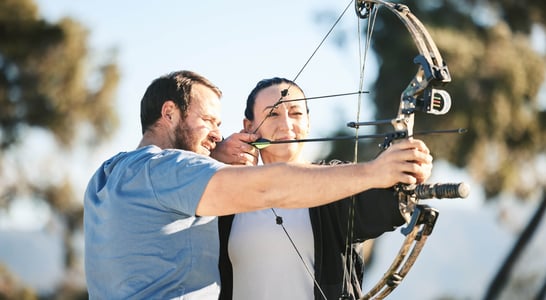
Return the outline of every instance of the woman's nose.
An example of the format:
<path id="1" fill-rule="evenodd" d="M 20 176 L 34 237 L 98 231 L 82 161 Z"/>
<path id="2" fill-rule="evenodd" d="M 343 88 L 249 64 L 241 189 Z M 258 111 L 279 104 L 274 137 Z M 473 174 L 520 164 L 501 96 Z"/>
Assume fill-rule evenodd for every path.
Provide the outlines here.
<path id="1" fill-rule="evenodd" d="M 292 121 L 290 117 L 289 117 L 287 113 L 281 115 L 280 122 L 279 126 L 281 129 L 288 130 L 292 129 Z"/>

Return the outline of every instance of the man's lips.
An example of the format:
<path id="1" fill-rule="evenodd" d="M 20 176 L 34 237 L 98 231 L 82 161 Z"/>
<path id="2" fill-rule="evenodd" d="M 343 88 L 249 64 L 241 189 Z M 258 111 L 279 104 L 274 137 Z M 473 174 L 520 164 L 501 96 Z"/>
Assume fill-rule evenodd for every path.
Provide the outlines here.
<path id="1" fill-rule="evenodd" d="M 204 143 L 200 146 L 203 148 L 209 153 L 214 150 L 215 146 L 215 144 L 205 143 Z"/>

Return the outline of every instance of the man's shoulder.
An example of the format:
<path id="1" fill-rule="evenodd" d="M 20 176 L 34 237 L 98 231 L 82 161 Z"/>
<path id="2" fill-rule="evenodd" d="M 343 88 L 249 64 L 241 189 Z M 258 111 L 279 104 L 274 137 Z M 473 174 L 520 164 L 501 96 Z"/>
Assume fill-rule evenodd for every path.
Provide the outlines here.
<path id="1" fill-rule="evenodd" d="M 176 149 L 165 149 L 152 145 L 148 145 L 131 151 L 118 153 L 105 161 L 99 169 L 101 173 L 108 177 L 111 175 L 124 176 L 128 174 L 134 174 L 142 172 L 146 174 L 154 170 L 162 172 L 171 169 L 175 169 L 177 173 L 184 172 L 194 172 L 197 168 L 218 169 L 226 165 L 207 156 L 184 150 Z"/>

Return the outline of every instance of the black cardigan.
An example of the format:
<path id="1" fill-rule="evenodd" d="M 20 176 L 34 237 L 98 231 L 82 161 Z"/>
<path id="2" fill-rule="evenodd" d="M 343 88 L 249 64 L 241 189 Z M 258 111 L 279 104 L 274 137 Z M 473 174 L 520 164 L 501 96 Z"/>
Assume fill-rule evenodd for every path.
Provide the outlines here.
<path id="1" fill-rule="evenodd" d="M 345 245 L 349 215 L 349 209 L 352 202 L 351 197 L 329 204 L 308 209 L 314 237 L 315 255 L 315 279 L 328 299 L 339 299 L 342 293 L 344 265 Z M 392 231 L 405 222 L 398 209 L 398 202 L 392 189 L 373 189 L 356 195 L 354 214 L 353 243 L 375 238 L 388 231 Z M 219 299 L 224 300 L 232 299 L 233 280 L 232 275 L 232 267 L 228 254 L 228 240 L 234 215 L 219 218 L 220 253 L 219 264 L 221 279 L 221 291 Z M 345 261 L 353 264 L 354 276 L 356 276 L 358 284 L 362 281 L 363 272 L 361 262 L 355 261 L 359 257 L 354 257 Z M 315 299 L 324 299 L 315 285 Z M 349 293 L 355 295 L 355 289 L 352 284 Z"/>

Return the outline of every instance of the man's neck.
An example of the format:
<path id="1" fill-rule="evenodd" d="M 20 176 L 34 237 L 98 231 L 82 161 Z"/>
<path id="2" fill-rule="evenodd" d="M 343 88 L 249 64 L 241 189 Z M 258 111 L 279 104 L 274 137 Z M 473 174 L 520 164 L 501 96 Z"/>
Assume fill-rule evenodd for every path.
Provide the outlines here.
<path id="1" fill-rule="evenodd" d="M 167 143 L 168 139 L 162 138 L 151 130 L 147 130 L 143 135 L 143 136 L 137 148 L 145 147 L 146 146 L 150 145 L 154 145 L 162 149 L 173 147 L 168 142 Z"/>

